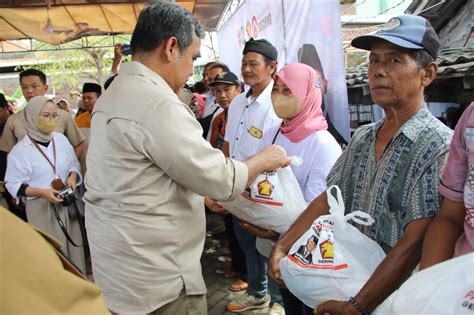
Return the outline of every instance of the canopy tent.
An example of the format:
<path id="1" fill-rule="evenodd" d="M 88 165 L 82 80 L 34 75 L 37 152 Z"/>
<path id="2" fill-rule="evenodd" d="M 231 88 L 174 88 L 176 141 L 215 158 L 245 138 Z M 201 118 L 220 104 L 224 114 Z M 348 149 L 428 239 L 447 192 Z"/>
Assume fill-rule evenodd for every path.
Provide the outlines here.
<path id="1" fill-rule="evenodd" d="M 24 0 L 0 0 L 0 37 L 3 52 L 18 51 L 18 43 L 13 43 L 8 41 L 24 39 L 34 39 L 48 44 L 57 45 L 72 41 L 79 38 L 87 36 L 124 34 L 132 34 L 139 12 L 149 1 L 131 0 Z M 215 30 L 221 15 L 230 0 L 176 0 L 175 2 L 193 13 L 201 22 L 208 32 Z"/>

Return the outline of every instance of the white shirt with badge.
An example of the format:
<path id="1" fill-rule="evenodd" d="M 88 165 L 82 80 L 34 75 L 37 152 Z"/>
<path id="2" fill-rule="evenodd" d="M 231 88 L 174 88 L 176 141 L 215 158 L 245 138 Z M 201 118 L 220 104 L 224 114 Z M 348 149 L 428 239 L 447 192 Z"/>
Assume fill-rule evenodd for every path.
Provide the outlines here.
<path id="1" fill-rule="evenodd" d="M 271 92 L 274 84 L 272 80 L 259 96 L 255 99 L 248 93 L 243 93 L 234 98 L 228 109 L 228 119 L 226 127 L 225 139 L 229 144 L 229 153 L 230 157 L 237 160 L 244 161 L 259 152 L 260 144 L 264 134 L 264 130 L 275 124 L 281 122 L 281 119 L 277 117 L 274 111 L 271 100 Z"/>

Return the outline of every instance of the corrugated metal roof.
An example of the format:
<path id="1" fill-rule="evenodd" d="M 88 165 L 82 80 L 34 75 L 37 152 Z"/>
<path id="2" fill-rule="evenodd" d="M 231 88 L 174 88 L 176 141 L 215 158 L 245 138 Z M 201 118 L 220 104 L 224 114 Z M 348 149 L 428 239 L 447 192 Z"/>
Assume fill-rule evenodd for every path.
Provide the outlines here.
<path id="1" fill-rule="evenodd" d="M 437 59 L 438 71 L 437 79 L 447 78 L 453 76 L 463 76 L 467 74 L 474 75 L 474 48 L 470 47 L 466 47 L 462 48 L 457 48 L 445 49 L 440 51 Z M 367 69 L 367 63 L 353 68 L 346 69 L 346 81 L 348 88 L 352 88 L 368 84 Z"/>

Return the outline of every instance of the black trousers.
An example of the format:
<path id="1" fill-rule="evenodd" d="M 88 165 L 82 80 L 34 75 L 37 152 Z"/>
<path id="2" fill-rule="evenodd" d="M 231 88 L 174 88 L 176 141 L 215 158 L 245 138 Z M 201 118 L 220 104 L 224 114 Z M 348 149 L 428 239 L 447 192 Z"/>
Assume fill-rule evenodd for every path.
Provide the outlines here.
<path id="1" fill-rule="evenodd" d="M 223 214 L 227 236 L 229 241 L 229 246 L 231 261 L 231 269 L 236 272 L 240 273 L 242 275 L 247 275 L 246 261 L 245 256 L 236 237 L 234 230 L 233 223 L 232 214 Z"/>
<path id="2" fill-rule="evenodd" d="M 288 289 L 284 288 L 280 288 L 280 292 L 283 299 L 283 305 L 285 310 L 285 314 L 292 315 L 312 315 L 314 310 L 307 306 L 289 291 Z"/>

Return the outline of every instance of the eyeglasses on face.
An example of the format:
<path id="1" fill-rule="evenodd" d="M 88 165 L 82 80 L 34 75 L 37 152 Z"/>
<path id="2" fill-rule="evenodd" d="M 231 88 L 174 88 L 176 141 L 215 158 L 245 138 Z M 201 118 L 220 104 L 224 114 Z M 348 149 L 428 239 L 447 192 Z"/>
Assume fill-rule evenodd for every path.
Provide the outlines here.
<path id="1" fill-rule="evenodd" d="M 60 116 L 56 113 L 40 113 L 40 117 L 42 117 L 48 120 L 55 119 L 53 120 L 57 120 L 59 117 Z"/>

